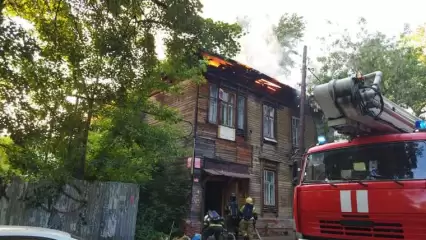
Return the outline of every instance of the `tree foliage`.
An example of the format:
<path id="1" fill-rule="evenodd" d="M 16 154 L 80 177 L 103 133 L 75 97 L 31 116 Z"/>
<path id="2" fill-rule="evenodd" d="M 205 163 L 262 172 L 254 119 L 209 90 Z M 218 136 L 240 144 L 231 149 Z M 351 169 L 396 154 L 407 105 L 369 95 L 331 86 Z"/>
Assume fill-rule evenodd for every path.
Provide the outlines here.
<path id="1" fill-rule="evenodd" d="M 359 71 L 363 73 L 368 73 L 376 71 L 383 71 L 383 76 L 382 86 L 385 96 L 391 100 L 403 106 L 412 108 L 414 112 L 418 115 L 425 113 L 426 100 L 426 65 L 420 61 L 423 51 L 421 48 L 408 44 L 405 40 L 405 34 L 398 38 L 391 38 L 379 32 L 369 32 L 366 28 L 366 23 L 365 19 L 361 19 L 359 23 L 359 29 L 355 37 L 351 36 L 351 31 L 345 30 L 341 35 L 337 36 L 333 42 L 326 44 L 325 54 L 317 59 L 321 67 L 317 73 L 320 80 L 313 83 L 316 84 L 338 78 L 342 78 Z M 334 37 L 330 35 L 328 39 Z"/>
<path id="2" fill-rule="evenodd" d="M 273 32 L 281 49 L 281 54 L 280 65 L 287 73 L 291 67 L 292 69 L 295 63 L 292 57 L 295 55 L 299 55 L 297 49 L 299 42 L 303 39 L 306 26 L 306 24 L 302 16 L 300 16 L 294 13 L 292 14 L 286 13 L 280 17 L 277 25 L 273 26 Z"/>
<path id="3" fill-rule="evenodd" d="M 142 185 L 140 193 L 141 198 L 139 202 L 138 221 L 144 223 L 137 226 L 136 233 L 136 239 L 145 240 L 154 240 L 158 239 L 158 233 L 169 233 L 174 220 L 175 222 L 174 226 L 179 226 L 180 222 L 179 221 L 189 210 L 187 204 L 181 204 L 187 202 L 189 192 L 191 186 L 187 180 L 188 175 L 183 175 L 182 172 L 186 172 L 182 165 L 171 164 L 158 164 L 154 171 L 151 184 Z"/>
<path id="4" fill-rule="evenodd" d="M 408 33 L 403 38 L 406 44 L 407 44 L 414 47 L 419 48 L 423 50 L 423 54 L 420 57 L 420 61 L 425 64 L 426 64 L 426 23 L 418 27 L 413 31 L 408 31 Z"/>
<path id="5" fill-rule="evenodd" d="M 66 178 L 71 176 L 88 180 L 119 181 L 139 183 L 142 188 L 141 203 L 143 215 L 152 219 L 137 223 L 156 231 L 164 231 L 170 222 L 181 218 L 186 209 L 189 178 L 179 159 L 187 155 L 188 136 L 174 126 L 182 120 L 174 109 L 151 102 L 150 97 L 153 92 L 164 92 L 179 93 L 179 82 L 190 79 L 198 83 L 203 81 L 204 61 L 200 61 L 198 54 L 200 49 L 216 52 L 230 58 L 239 51 L 238 39 L 241 34 L 240 25 L 213 21 L 200 17 L 202 6 L 199 0 L 145 0 L 141 1 L 123 0 L 96 1 L 90 0 L 6 0 L 0 2 L 0 112 L 0 130 L 5 130 L 10 138 L 7 144 L 0 141 L 0 157 L 8 160 L 8 169 L 18 170 L 17 174 L 45 182 L 64 183 Z M 158 32 L 164 36 L 165 59 L 159 59 L 156 50 L 158 46 L 156 39 Z M 145 118 L 146 114 L 154 116 L 161 124 L 149 125 Z M 26 20 L 29 26 L 23 27 L 15 22 L 16 18 Z M 140 239 L 145 239 L 146 231 L 142 231 Z M 169 204 L 176 209 L 165 209 Z M 59 189 L 56 185 L 46 189 Z M 7 177 L 4 173 L 1 180 Z"/>
<path id="6" fill-rule="evenodd" d="M 151 127 L 142 123 L 141 112 L 148 112 L 169 123 L 178 121 L 179 117 L 174 110 L 153 104 L 148 98 L 153 91 L 177 91 L 177 86 L 162 80 L 166 76 L 176 83 L 187 78 L 198 82 L 203 80 L 204 63 L 198 59 L 197 52 L 201 49 L 215 51 L 226 56 L 235 55 L 239 48 L 236 39 L 242 34 L 238 24 L 228 24 L 202 18 L 200 14 L 202 6 L 200 2 L 195 0 L 169 1 L 152 0 L 142 1 L 117 0 L 113 1 L 69 0 L 30 1 L 26 0 L 4 1 L 3 18 L 19 17 L 28 21 L 33 27 L 31 31 L 26 31 L 11 21 L 1 24 L 5 30 L 1 40 L 3 57 L 0 63 L 0 111 L 9 113 L 0 115 L 0 129 L 6 129 L 14 143 L 37 164 L 33 168 L 24 168 L 27 174 L 36 175 L 42 166 L 51 164 L 65 175 L 105 179 L 124 180 L 123 171 L 131 170 L 135 163 L 147 166 L 170 153 L 174 156 L 179 152 L 174 145 L 177 134 L 169 128 Z M 155 35 L 163 31 L 166 59 L 160 61 L 157 57 Z M 123 166 L 116 172 L 103 168 Z M 88 148 L 93 161 L 87 161 Z M 10 163 L 17 165 L 20 160 L 16 159 Z M 100 173 L 107 174 L 101 177 Z M 93 171 L 88 173 L 83 170 Z"/>

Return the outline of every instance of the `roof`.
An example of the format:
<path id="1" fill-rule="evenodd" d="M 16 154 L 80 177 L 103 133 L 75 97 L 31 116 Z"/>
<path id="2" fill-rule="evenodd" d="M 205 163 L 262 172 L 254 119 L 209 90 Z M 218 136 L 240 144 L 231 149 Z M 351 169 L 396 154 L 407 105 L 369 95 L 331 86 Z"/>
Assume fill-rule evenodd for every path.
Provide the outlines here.
<path id="1" fill-rule="evenodd" d="M 204 169 L 205 172 L 211 175 L 218 176 L 223 176 L 235 178 L 249 179 L 252 177 L 248 174 L 246 174 L 231 172 L 219 170 L 209 169 Z"/>
<path id="2" fill-rule="evenodd" d="M 326 151 L 343 148 L 352 147 L 363 145 L 371 144 L 384 143 L 396 142 L 407 141 L 413 141 L 426 140 L 426 132 L 417 132 L 415 133 L 409 133 L 393 134 L 373 136 L 369 136 L 356 138 L 351 141 L 346 141 L 331 143 L 326 144 L 313 147 L 308 150 L 308 154 L 317 152 Z"/>
<path id="3" fill-rule="evenodd" d="M 75 238 L 72 238 L 71 234 L 61 231 L 46 228 L 27 226 L 18 226 L 0 225 L 0 236 L 23 236 L 42 237 L 60 240 L 62 239 L 65 240 L 65 239 L 70 240 Z"/>
<path id="4" fill-rule="evenodd" d="M 299 104 L 299 99 L 300 91 L 297 90 L 255 69 L 231 59 L 206 51 L 201 52 L 202 57 L 208 60 L 208 66 L 206 74 L 208 78 L 225 79 L 243 87 L 262 94 L 267 97 L 274 98 L 272 99 L 288 107 L 297 108 Z"/>

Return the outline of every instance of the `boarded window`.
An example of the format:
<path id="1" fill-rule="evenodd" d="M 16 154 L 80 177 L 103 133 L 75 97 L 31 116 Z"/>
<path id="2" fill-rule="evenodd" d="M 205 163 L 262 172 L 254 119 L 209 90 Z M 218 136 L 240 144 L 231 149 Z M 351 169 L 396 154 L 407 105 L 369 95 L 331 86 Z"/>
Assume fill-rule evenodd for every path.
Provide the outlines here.
<path id="1" fill-rule="evenodd" d="M 295 117 L 292 117 L 292 143 L 294 147 L 298 147 L 299 139 L 299 135 L 300 137 L 299 131 L 300 119 Z"/>
<path id="2" fill-rule="evenodd" d="M 275 139 L 275 109 L 272 107 L 267 105 L 263 105 L 263 134 L 264 138 L 271 139 Z"/>
<path id="3" fill-rule="evenodd" d="M 264 205 L 267 206 L 276 206 L 275 198 L 276 200 L 275 193 L 276 193 L 275 188 L 276 188 L 275 183 L 276 183 L 275 178 L 275 172 L 270 170 L 264 170 Z"/>

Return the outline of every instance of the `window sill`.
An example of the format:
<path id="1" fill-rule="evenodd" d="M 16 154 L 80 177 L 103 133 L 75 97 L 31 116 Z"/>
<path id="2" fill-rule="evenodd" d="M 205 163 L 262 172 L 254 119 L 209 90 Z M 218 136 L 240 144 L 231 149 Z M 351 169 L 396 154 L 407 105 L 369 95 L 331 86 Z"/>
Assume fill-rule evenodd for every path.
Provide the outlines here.
<path id="1" fill-rule="evenodd" d="M 270 143 L 273 144 L 277 144 L 278 143 L 277 140 L 271 138 L 263 137 L 264 142 Z"/>
<path id="2" fill-rule="evenodd" d="M 277 207 L 276 206 L 272 206 L 264 205 L 263 208 L 263 212 L 266 213 L 277 213 L 278 211 Z"/>
<path id="3" fill-rule="evenodd" d="M 236 129 L 236 135 L 238 136 L 245 137 L 246 135 L 245 130 L 241 129 Z"/>
<path id="4" fill-rule="evenodd" d="M 214 125 L 217 126 L 218 124 L 219 123 L 215 123 L 208 121 L 210 120 L 206 120 L 205 123 L 210 125 Z"/>

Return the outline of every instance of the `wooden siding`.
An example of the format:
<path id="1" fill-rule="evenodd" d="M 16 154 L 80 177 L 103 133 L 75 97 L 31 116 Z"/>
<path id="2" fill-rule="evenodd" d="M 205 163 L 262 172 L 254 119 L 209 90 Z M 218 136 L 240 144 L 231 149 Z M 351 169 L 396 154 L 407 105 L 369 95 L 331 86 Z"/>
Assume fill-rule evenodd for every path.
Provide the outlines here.
<path id="1" fill-rule="evenodd" d="M 291 169 L 289 168 L 290 160 L 289 156 L 291 149 L 291 117 L 289 109 L 284 107 L 277 109 L 276 120 L 277 121 L 276 138 L 277 143 L 268 143 L 263 141 L 262 130 L 263 129 L 262 122 L 262 108 L 263 104 L 260 99 L 250 96 L 247 101 L 248 111 L 248 120 L 249 142 L 253 147 L 253 166 L 252 170 L 253 178 L 250 183 L 250 195 L 254 198 L 256 208 L 263 210 L 263 165 L 265 161 L 276 162 L 276 169 L 278 181 L 278 201 L 277 205 L 278 209 L 278 213 L 270 212 L 262 212 L 262 218 L 287 218 L 291 216 L 291 206 L 288 199 L 292 191 L 291 180 Z"/>
<path id="2" fill-rule="evenodd" d="M 205 157 L 218 159 L 235 163 L 247 164 L 247 165 L 251 164 L 252 157 L 251 155 L 252 149 L 251 145 L 247 144 L 246 139 L 240 136 L 236 136 L 236 141 L 231 141 L 217 138 L 218 134 L 218 126 L 214 124 L 208 123 L 209 97 L 209 84 L 204 84 L 199 87 L 198 112 L 198 129 L 197 134 L 202 146 L 197 146 L 197 156 L 201 157 L 205 156 Z M 212 154 L 213 149 L 214 153 Z"/>
<path id="3" fill-rule="evenodd" d="M 154 95 L 150 98 L 152 102 L 153 101 L 167 106 L 178 110 L 179 113 L 185 121 L 193 122 L 194 118 L 194 112 L 196 96 L 196 85 L 190 81 L 185 81 L 180 84 L 181 89 L 181 93 L 174 93 L 176 94 L 168 93 L 158 93 Z M 149 123 L 154 124 L 158 123 L 154 116 L 148 114 L 146 118 Z M 191 130 L 188 125 L 188 123 L 183 122 L 179 124 L 185 129 Z"/>
<path id="4" fill-rule="evenodd" d="M 252 177 L 246 189 L 239 192 L 244 192 L 243 200 L 247 193 L 254 199 L 255 207 L 262 213 L 257 225 L 261 233 L 270 234 L 276 231 L 282 233 L 284 229 L 292 228 L 292 195 L 293 191 L 292 178 L 291 154 L 293 154 L 291 116 L 298 116 L 298 109 L 291 109 L 281 106 L 276 109 L 276 133 L 276 143 L 264 142 L 263 137 L 263 103 L 262 99 L 252 94 L 246 95 L 246 123 L 245 136 L 236 136 L 236 141 L 218 139 L 218 125 L 208 123 L 209 97 L 209 84 L 199 85 L 197 136 L 195 151 L 196 156 L 242 164 L 247 166 Z M 196 86 L 192 84 L 187 84 L 183 96 L 157 96 L 158 100 L 168 105 L 176 108 L 184 115 L 186 120 L 193 122 L 193 116 L 196 98 Z M 276 167 L 277 188 L 276 197 L 277 205 L 274 211 L 263 208 L 263 172 L 265 162 L 272 162 Z M 312 118 L 306 114 L 305 144 L 307 148 L 316 141 L 315 127 Z M 193 210 L 191 214 L 198 212 L 203 200 L 203 194 L 195 190 L 193 202 Z M 199 224 L 193 215 L 189 228 L 193 228 Z M 196 189 L 202 186 L 196 183 Z"/>
<path id="5" fill-rule="evenodd" d="M 263 139 L 263 117 L 262 113 L 263 105 L 263 100 L 250 95 L 247 102 L 248 144 L 252 145 L 253 149 L 252 169 L 251 170 L 253 177 L 250 182 L 250 194 L 254 199 L 256 208 L 262 211 L 258 226 L 265 226 L 270 229 L 280 229 L 291 228 L 293 187 L 292 184 L 292 163 L 290 157 L 293 151 L 292 140 L 291 118 L 296 110 L 292 110 L 286 107 L 281 106 L 276 109 L 276 143 L 265 142 Z M 278 197 L 277 212 L 273 211 L 269 211 L 263 207 L 263 177 L 264 163 L 267 162 L 276 162 Z M 312 118 L 306 114 L 305 143 L 307 147 L 315 142 L 315 128 Z"/>

